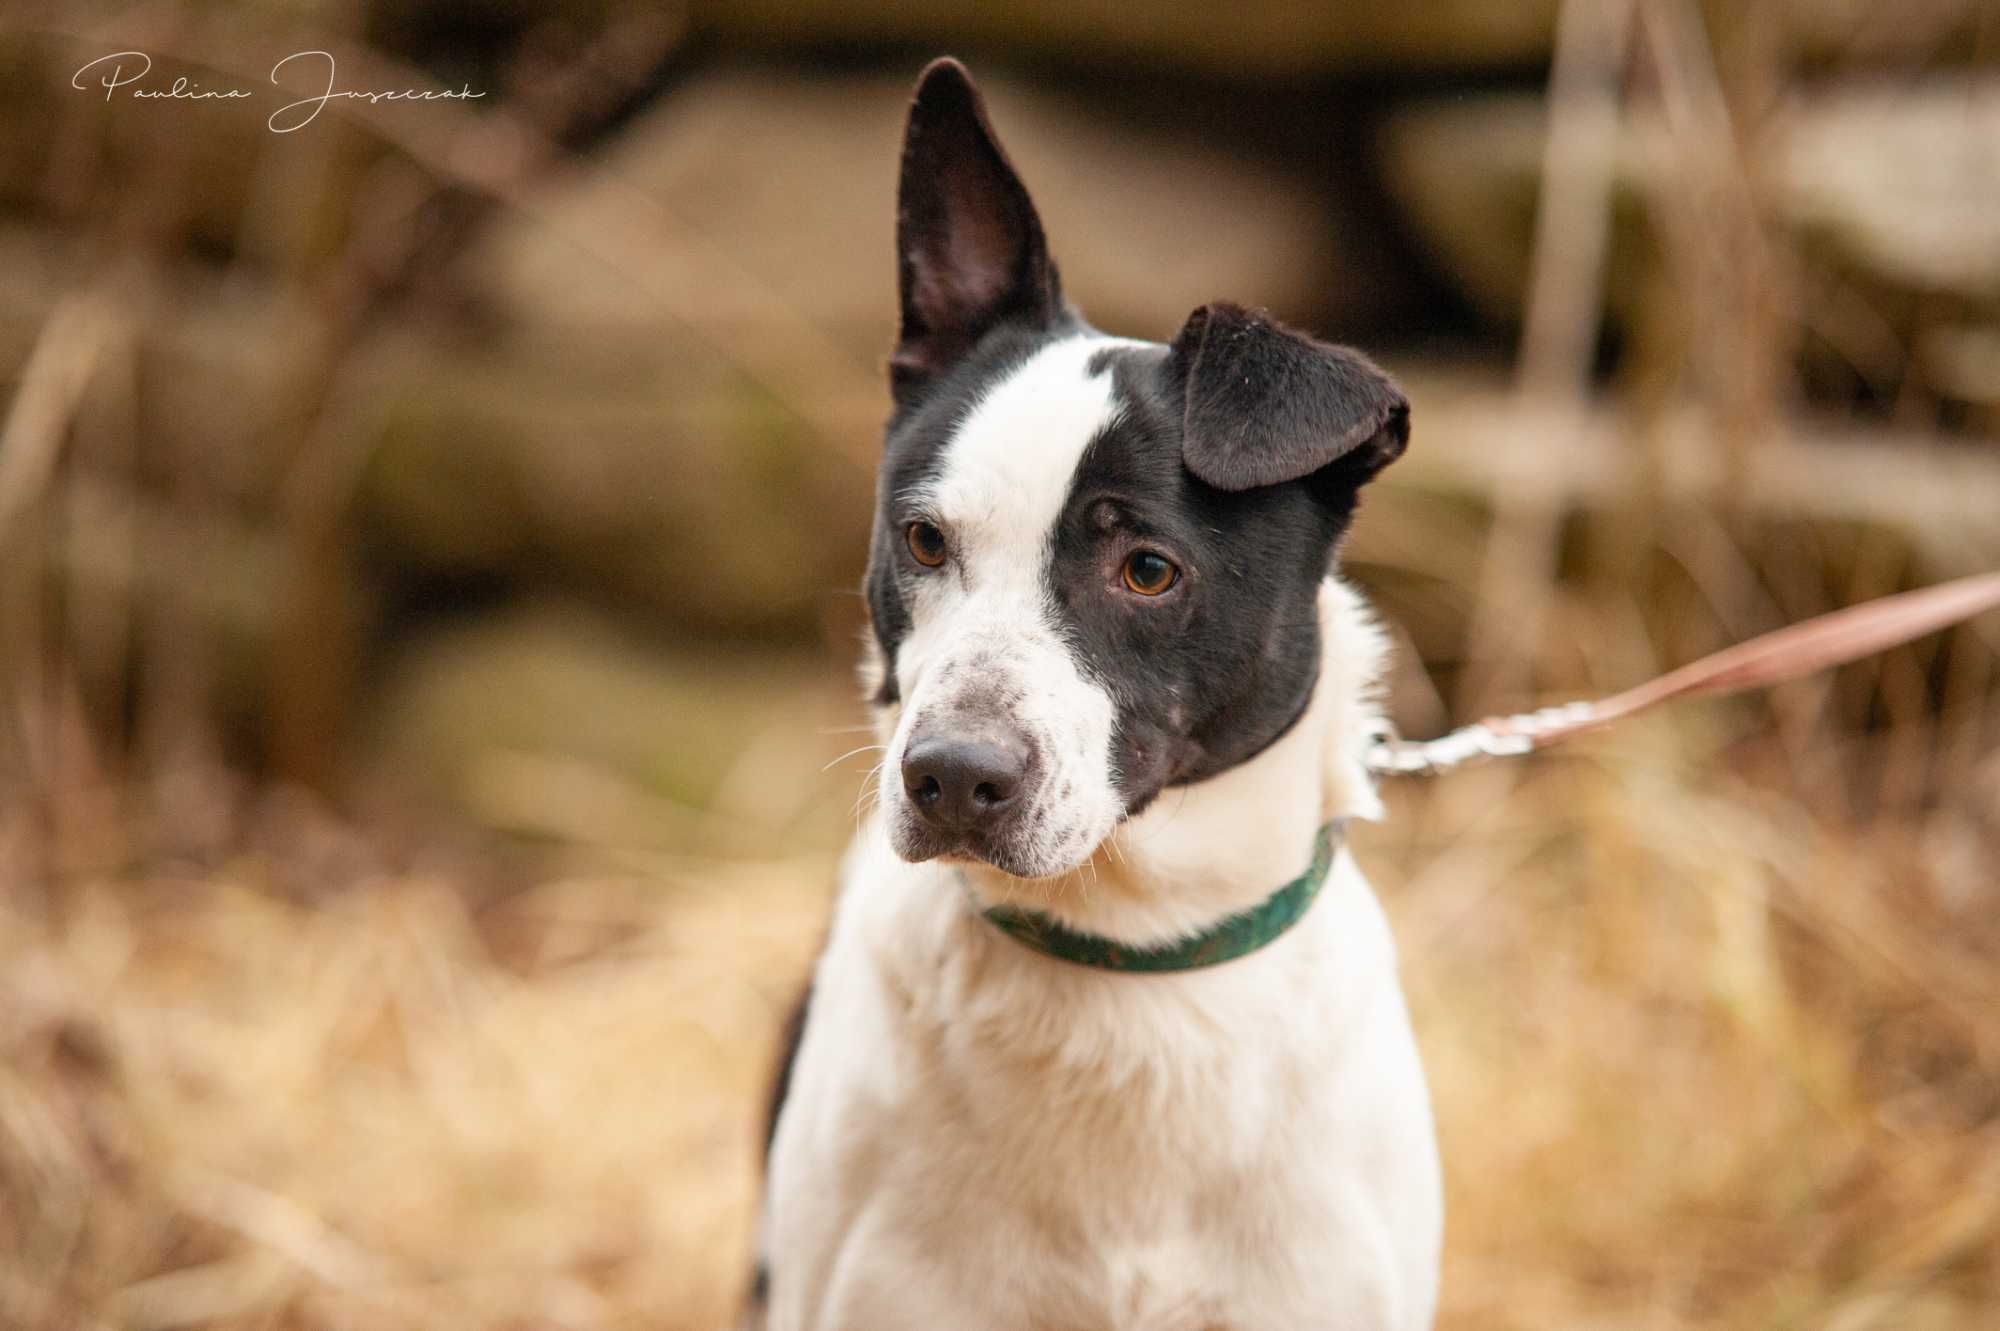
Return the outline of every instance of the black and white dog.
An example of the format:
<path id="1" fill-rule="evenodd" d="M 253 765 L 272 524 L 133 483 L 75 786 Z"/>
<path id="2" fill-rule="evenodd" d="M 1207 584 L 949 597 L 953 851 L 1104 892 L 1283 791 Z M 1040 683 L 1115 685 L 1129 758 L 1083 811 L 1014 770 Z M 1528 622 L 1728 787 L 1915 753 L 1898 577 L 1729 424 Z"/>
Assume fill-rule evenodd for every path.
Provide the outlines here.
<path id="1" fill-rule="evenodd" d="M 1369 360 L 1227 303 L 1198 308 L 1168 346 L 1099 335 L 1065 302 L 1034 205 L 998 144 L 964 68 L 946 59 L 926 70 L 911 106 L 901 170 L 898 230 L 901 324 L 867 590 L 875 648 L 868 682 L 886 750 L 880 802 L 845 857 L 839 900 L 773 1130 L 762 1241 L 767 1323 L 775 1331 L 967 1331 L 972 1328 L 1413 1329 L 1431 1325 L 1440 1255 L 1441 1187 L 1427 1096 L 1382 913 L 1339 838 L 1345 820 L 1379 810 L 1361 755 L 1379 720 L 1371 697 L 1383 645 L 1358 597 L 1328 573 L 1361 487 L 1406 445 L 1407 400 Z"/>

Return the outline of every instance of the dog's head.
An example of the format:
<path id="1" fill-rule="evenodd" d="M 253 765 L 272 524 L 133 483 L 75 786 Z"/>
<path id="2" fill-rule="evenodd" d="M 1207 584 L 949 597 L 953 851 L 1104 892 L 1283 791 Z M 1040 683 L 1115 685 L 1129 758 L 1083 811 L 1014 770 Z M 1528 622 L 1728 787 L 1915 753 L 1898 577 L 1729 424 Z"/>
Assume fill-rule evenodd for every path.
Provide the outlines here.
<path id="1" fill-rule="evenodd" d="M 1260 315 L 1223 302 L 1197 308 L 1169 346 L 1103 337 L 1067 306 L 1032 200 L 995 139 L 976 89 L 956 62 L 938 60 L 925 71 L 910 112 L 901 170 L 898 227 L 901 334 L 890 368 L 894 405 L 882 464 L 867 590 L 876 647 L 874 693 L 888 738 L 882 793 L 893 846 L 903 858 L 972 857 L 1021 878 L 1055 875 L 1081 865 L 1119 824 L 1172 786 L 1203 780 L 1255 756 L 1294 723 L 1309 700 L 1319 667 L 1317 592 L 1362 485 L 1405 447 L 1408 403 L 1389 379 L 1358 352 L 1318 342 Z"/>

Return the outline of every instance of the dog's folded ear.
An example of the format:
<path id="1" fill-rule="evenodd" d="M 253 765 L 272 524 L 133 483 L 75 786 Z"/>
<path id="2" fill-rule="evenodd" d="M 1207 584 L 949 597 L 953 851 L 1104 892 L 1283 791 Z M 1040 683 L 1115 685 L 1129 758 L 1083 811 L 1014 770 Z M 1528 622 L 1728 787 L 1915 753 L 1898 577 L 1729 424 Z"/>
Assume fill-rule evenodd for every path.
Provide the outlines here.
<path id="1" fill-rule="evenodd" d="M 901 165 L 897 229 L 901 332 L 891 365 L 891 387 L 899 406 L 931 378 L 945 371 L 998 322 L 1015 318 L 1046 327 L 1062 310 L 1058 273 L 1048 254 L 1040 220 L 1026 190 L 991 131 L 981 97 L 960 63 L 945 57 L 928 66 L 920 79 L 909 114 Z"/>
<path id="2" fill-rule="evenodd" d="M 1359 485 L 1403 453 L 1409 436 L 1409 402 L 1386 373 L 1357 351 L 1316 341 L 1265 316 L 1227 303 L 1214 303 L 1195 310 L 1172 344 L 1168 370 L 1184 386 L 1184 462 L 1196 477 L 1220 490 L 1239 491 L 1300 479 L 1338 461 Z"/>

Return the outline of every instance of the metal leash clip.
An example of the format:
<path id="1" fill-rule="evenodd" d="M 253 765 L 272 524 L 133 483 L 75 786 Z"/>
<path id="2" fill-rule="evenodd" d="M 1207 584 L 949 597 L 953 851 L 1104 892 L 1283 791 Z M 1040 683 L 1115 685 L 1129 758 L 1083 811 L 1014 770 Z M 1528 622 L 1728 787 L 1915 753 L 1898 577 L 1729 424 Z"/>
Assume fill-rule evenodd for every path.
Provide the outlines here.
<path id="1" fill-rule="evenodd" d="M 1594 718 L 1594 704 L 1579 701 L 1540 709 L 1535 712 L 1483 720 L 1425 742 L 1400 739 L 1392 726 L 1385 726 L 1371 741 L 1365 760 L 1370 771 L 1380 775 L 1436 775 L 1475 762 L 1496 758 L 1522 756 L 1533 751 L 1544 736 L 1570 732 L 1589 724 Z"/>

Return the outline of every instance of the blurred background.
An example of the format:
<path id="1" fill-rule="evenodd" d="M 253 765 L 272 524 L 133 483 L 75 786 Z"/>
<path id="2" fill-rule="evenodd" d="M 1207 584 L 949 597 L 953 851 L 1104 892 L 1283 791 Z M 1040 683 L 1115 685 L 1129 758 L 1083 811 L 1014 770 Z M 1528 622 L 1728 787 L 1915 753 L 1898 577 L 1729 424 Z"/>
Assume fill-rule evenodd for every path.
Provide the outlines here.
<path id="1" fill-rule="evenodd" d="M 1397 638 L 1391 706 L 1405 734 L 1619 687 L 1757 632 L 1855 600 L 2000 566 L 2000 8 L 1961 0 L 1444 0 L 1413 6 L 790 0 L 632 4 L 375 0 L 6 4 L 0 16 L 0 1327 L 721 1328 L 741 1294 L 774 1034 L 812 959 L 870 758 L 851 673 L 893 310 L 892 196 L 903 100 L 922 61 L 945 50 L 970 60 L 1045 218 L 1072 296 L 1105 329 L 1165 339 L 1197 303 L 1235 297 L 1378 354 L 1415 400 L 1413 448 L 1371 491 L 1345 556 Z M 1389 819 L 1355 839 L 1394 921 L 1440 1118 L 1450 1211 L 1443 1328 L 1990 1328 L 2000 1309 L 2000 617 L 1992 617 L 1764 697 L 1677 706 L 1532 761 L 1391 786 Z M 280 135 L 272 66 L 305 49 L 331 53 L 342 89 L 479 90 L 479 99 L 337 104 Z M 72 76 L 119 50 L 152 57 L 140 89 L 246 89 L 247 100 L 139 99 Z"/>

